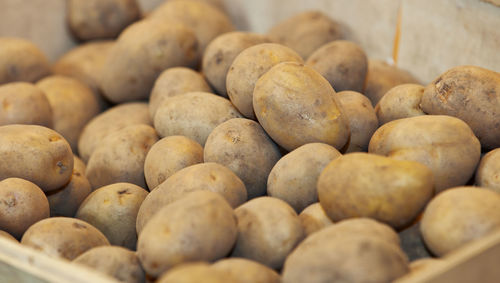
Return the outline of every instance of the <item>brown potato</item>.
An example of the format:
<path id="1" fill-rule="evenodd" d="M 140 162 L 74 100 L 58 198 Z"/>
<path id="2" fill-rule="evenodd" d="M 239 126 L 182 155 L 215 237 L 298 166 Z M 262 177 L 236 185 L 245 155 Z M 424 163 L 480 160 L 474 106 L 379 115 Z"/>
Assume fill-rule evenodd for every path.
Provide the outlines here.
<path id="1" fill-rule="evenodd" d="M 61 135 L 51 129 L 40 126 L 32 125 L 8 125 L 0 127 L 0 180 L 12 177 L 16 177 L 24 179 L 34 183 L 38 186 L 45 192 L 55 190 L 67 184 L 70 180 L 73 168 L 73 155 L 69 144 Z"/>
<path id="2" fill-rule="evenodd" d="M 227 259 L 222 259 L 214 263 L 211 267 L 213 269 L 219 270 L 224 272 L 230 276 L 236 279 L 235 281 L 239 283 L 280 283 L 281 281 L 280 275 L 272 269 L 266 266 L 255 261 L 250 260 L 242 258 L 225 258 Z"/>
<path id="3" fill-rule="evenodd" d="M 144 167 L 144 173 L 147 185 L 150 191 L 152 190 L 162 183 L 176 172 L 186 167 L 203 162 L 203 147 L 196 142 L 184 136 L 170 136 L 160 140 L 153 145 L 146 156 Z"/>
<path id="4" fill-rule="evenodd" d="M 424 91 L 424 87 L 417 84 L 401 84 L 390 89 L 380 100 L 375 107 L 375 111 L 380 125 L 387 123 L 394 120 L 425 115 L 427 114 L 422 110 L 421 105 L 422 96 Z"/>
<path id="5" fill-rule="evenodd" d="M 240 281 L 238 281 L 226 272 L 212 268 L 208 263 L 200 262 L 196 262 L 192 263 L 187 263 L 181 264 L 164 273 L 156 282 L 159 283 L 192 283 L 196 282 L 211 283 L 236 283 Z"/>
<path id="6" fill-rule="evenodd" d="M 34 82 L 47 75 L 50 73 L 49 61 L 39 48 L 31 42 L 25 39 L 10 37 L 0 37 L 0 85 L 11 82 L 19 81 Z"/>
<path id="7" fill-rule="evenodd" d="M 337 92 L 349 90 L 362 92 L 368 68 L 368 59 L 363 49 L 353 42 L 344 40 L 335 40 L 320 47 L 309 56 L 305 63 L 320 73 L 324 77 L 325 77 Z"/>
<path id="8" fill-rule="evenodd" d="M 285 149 L 290 151 L 306 143 L 319 142 L 326 143 L 340 150 L 345 145 L 350 135 L 348 118 L 342 107 L 337 95 L 327 80 L 312 68 L 293 62 L 285 62 L 274 66 L 257 81 L 253 95 L 253 105 L 256 116 L 262 126 L 273 140 Z"/>
<path id="9" fill-rule="evenodd" d="M 226 81 L 227 74 L 232 63 L 240 52 L 249 47 L 261 43 L 270 42 L 270 40 L 267 36 L 259 34 L 239 31 L 235 31 L 222 34 L 213 39 L 207 46 L 203 55 L 202 66 L 202 71 L 207 80 L 217 93 L 222 96 L 227 98 Z"/>
<path id="10" fill-rule="evenodd" d="M 318 201 L 308 206 L 299 214 L 299 218 L 303 227 L 304 231 L 306 237 L 313 233 L 333 224 L 331 220 L 326 214 Z"/>
<path id="11" fill-rule="evenodd" d="M 452 187 L 466 184 L 473 174 L 480 157 L 480 143 L 466 123 L 454 117 L 446 116 L 426 115 L 396 120 L 385 124 L 378 129 L 371 138 L 369 146 L 369 152 L 390 157 L 395 159 L 416 161 L 422 163 L 431 169 L 434 175 L 434 185 L 436 192 Z"/>
<path id="12" fill-rule="evenodd" d="M 49 217 L 50 213 L 48 200 L 41 189 L 33 183 L 19 178 L 6 178 L 0 182 L 0 229 L 19 239 L 30 226 L 38 221 Z"/>
<path id="13" fill-rule="evenodd" d="M 1 107 L 0 116 L 0 125 L 17 124 L 33 124 L 48 127 L 52 127 L 53 123 L 52 108 L 46 96 L 41 90 L 30 83 L 22 82 L 14 82 L 0 85 L 0 103 Z"/>
<path id="14" fill-rule="evenodd" d="M 227 93 L 231 101 L 240 112 L 247 118 L 255 120 L 256 118 L 253 107 L 253 96 L 255 85 L 259 78 L 274 66 L 282 62 L 292 62 L 303 63 L 302 58 L 293 50 L 283 45 L 272 43 L 263 43 L 249 47 L 241 52 L 233 61 L 227 73 L 226 82 Z"/>
<path id="15" fill-rule="evenodd" d="M 236 108 L 232 105 L 230 101 L 214 94 L 203 92 L 192 92 L 168 98 L 158 108 L 154 118 L 154 126 L 160 136 L 162 137 L 174 135 L 182 135 L 194 140 L 204 147 L 208 136 L 216 126 L 230 119 L 242 117 Z"/>
<path id="16" fill-rule="evenodd" d="M 329 217 L 335 222 L 343 219 L 355 217 L 369 217 L 388 224 L 397 229 L 403 228 L 415 219 L 433 195 L 434 191 L 433 184 L 433 175 L 431 170 L 418 162 L 398 160 L 373 154 L 361 153 L 351 153 L 340 157 L 332 161 L 323 171 L 318 180 L 318 192 L 319 202 Z"/>
<path id="17" fill-rule="evenodd" d="M 312 143 L 301 146 L 281 158 L 272 169 L 267 180 L 267 195 L 278 198 L 283 200 L 293 207 L 298 214 L 307 206 L 318 201 L 316 184 L 319 176 L 325 167 L 333 160 L 341 156 L 340 152 L 334 148 L 326 144 L 320 143 Z"/>
<path id="18" fill-rule="evenodd" d="M 451 69 L 441 75 L 426 87 L 422 97 L 421 107 L 425 113 L 436 115 L 449 115 L 459 118 L 467 123 L 471 128 L 480 141 L 483 148 L 488 149 L 494 149 L 500 146 L 500 73 L 490 70 L 474 66 L 460 66 Z"/>
<path id="19" fill-rule="evenodd" d="M 272 168 L 281 156 L 279 149 L 273 141 L 268 136 L 259 124 L 254 121 L 246 119 L 231 119 L 217 126 L 210 134 L 205 145 L 204 152 L 204 162 L 215 162 L 224 165 L 233 171 L 243 182 L 247 190 L 248 200 L 265 194 L 268 176 Z"/>
<path id="20" fill-rule="evenodd" d="M 482 158 L 477 169 L 475 177 L 476 184 L 481 187 L 484 187 L 500 193 L 500 148 L 488 152 L 486 155 L 485 154 Z"/>
<path id="21" fill-rule="evenodd" d="M 500 194 L 487 190 L 483 190 L 472 187 L 456 187 L 448 190 L 439 194 L 430 202 L 424 212 L 421 222 L 420 231 L 427 246 L 436 256 L 442 256 L 452 251 L 457 249 L 467 243 L 480 238 L 494 231 L 500 230 Z"/>
<path id="22" fill-rule="evenodd" d="M 52 217 L 40 221 L 32 225 L 24 234 L 21 240 L 21 244 L 31 247 L 47 255 L 55 257 L 61 257 L 70 260 L 72 260 L 91 248 L 99 246 L 110 245 L 105 236 L 97 229 L 91 225 L 79 219 L 63 217 Z"/>

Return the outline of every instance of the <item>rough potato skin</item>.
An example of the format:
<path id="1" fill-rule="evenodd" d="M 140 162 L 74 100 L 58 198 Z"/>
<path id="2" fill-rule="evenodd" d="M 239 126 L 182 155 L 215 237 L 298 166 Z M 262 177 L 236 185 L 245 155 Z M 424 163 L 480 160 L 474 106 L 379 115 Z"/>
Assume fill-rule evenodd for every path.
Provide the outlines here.
<path id="1" fill-rule="evenodd" d="M 0 86 L 0 125 L 17 124 L 31 124 L 43 126 L 51 128 L 53 124 L 52 108 L 45 94 L 33 84 L 24 82 L 12 82 Z"/>
<path id="2" fill-rule="evenodd" d="M 141 283 L 145 282 L 145 273 L 141 266 L 138 258 L 135 252 L 129 250 L 122 247 L 112 246 L 101 246 L 90 249 L 73 260 L 73 263 L 81 264 L 89 267 L 97 271 L 108 275 L 122 282 L 133 283 Z"/>
<path id="3" fill-rule="evenodd" d="M 47 75 L 50 73 L 50 68 L 49 61 L 39 48 L 31 42 L 25 39 L 10 37 L 0 37 L 0 85 L 11 82 L 19 81 L 30 82 L 34 82 Z"/>
<path id="4" fill-rule="evenodd" d="M 40 221 L 34 224 L 26 231 L 21 240 L 21 244 L 31 247 L 47 255 L 54 257 L 59 257 L 72 260 L 91 248 L 99 246 L 110 245 L 105 236 L 97 229 L 91 225 L 79 219 L 63 217 L 52 217 Z"/>
<path id="5" fill-rule="evenodd" d="M 242 51 L 251 46 L 271 41 L 266 35 L 254 33 L 238 31 L 224 33 L 218 36 L 209 43 L 204 52 L 202 62 L 202 71 L 207 80 L 217 93 L 222 96 L 227 98 L 228 96 L 226 88 L 226 78 L 230 67 L 234 60 Z"/>
<path id="6" fill-rule="evenodd" d="M 61 135 L 51 129 L 40 126 L 32 125 L 8 125 L 4 126 L 0 126 L 0 164 L 0 180 L 12 177 L 18 177 L 33 182 L 45 192 L 56 190 L 67 184 L 70 180 L 73 168 L 73 156 L 70 145 Z"/>
<path id="7" fill-rule="evenodd" d="M 388 224 L 397 229 L 404 227 L 410 223 L 421 211 L 434 194 L 433 182 L 433 175 L 431 170 L 418 162 L 397 160 L 373 154 L 361 153 L 351 153 L 333 160 L 323 171 L 318 180 L 318 192 L 319 202 L 329 217 L 335 222 L 343 219 L 355 217 L 370 217 Z"/>
<path id="8" fill-rule="evenodd" d="M 430 168 L 434 175 L 434 186 L 437 193 L 451 187 L 465 185 L 472 176 L 480 158 L 480 142 L 466 123 L 459 119 L 450 116 L 430 115 L 419 116 L 391 121 L 380 127 L 372 136 L 369 146 L 369 152 L 401 160 L 410 160 L 419 162 Z"/>
<path id="9" fill-rule="evenodd" d="M 155 277 L 175 266 L 184 262 L 201 261 L 214 261 L 227 255 L 236 241 L 237 233 L 236 218 L 230 205 L 217 193 L 206 191 L 199 191 L 191 193 L 185 197 L 164 207 L 154 215 L 139 235 L 137 252 L 142 265 L 147 273 Z"/>
<path id="10" fill-rule="evenodd" d="M 348 90 L 359 92 L 363 91 L 364 82 L 366 77 L 368 66 L 368 59 L 363 49 L 353 42 L 344 40 L 336 40 L 322 46 L 312 53 L 305 63 L 314 69 L 327 79 L 334 89 L 338 92 Z"/>
<path id="11" fill-rule="evenodd" d="M 308 206 L 299 214 L 299 218 L 303 227 L 304 231 L 306 237 L 334 223 L 331 220 L 326 214 L 318 201 Z"/>
<path id="12" fill-rule="evenodd" d="M 334 148 L 326 144 L 320 143 L 311 143 L 302 146 L 282 157 L 274 166 L 269 175 L 267 185 L 267 195 L 278 198 L 283 200 L 293 207 L 298 214 L 307 206 L 318 201 L 316 184 L 319 176 L 325 167 L 333 160 L 341 156 L 340 152 Z"/>
<path id="13" fill-rule="evenodd" d="M 227 259 L 222 259 L 214 263 L 211 268 L 222 271 L 237 279 L 237 283 L 280 283 L 281 281 L 280 275 L 272 269 L 266 266 L 255 261 L 250 260 L 242 258 L 225 258 Z"/>
<path id="14" fill-rule="evenodd" d="M 482 157 L 476 172 L 475 179 L 478 186 L 487 188 L 500 193 L 500 148 L 491 151 Z"/>
<path id="15" fill-rule="evenodd" d="M 157 283 L 191 283 L 195 282 L 214 283 L 239 283 L 238 277 L 234 277 L 226 272 L 213 268 L 207 263 L 203 262 L 196 262 L 192 263 L 187 263 L 177 266 L 166 272 L 158 279 Z"/>
<path id="16" fill-rule="evenodd" d="M 25 231 L 33 224 L 45 218 L 49 218 L 49 204 L 47 199 L 43 192 L 38 186 L 31 182 L 17 178 L 8 178 L 0 181 L 0 230 L 3 230 L 9 233 L 16 238 L 20 239 Z"/>
<path id="17" fill-rule="evenodd" d="M 282 62 L 292 62 L 303 63 L 302 58 L 293 50 L 283 45 L 272 43 L 262 43 L 250 47 L 244 50 L 236 57 L 231 65 L 226 78 L 227 93 L 231 101 L 240 112 L 247 118 L 256 120 L 253 107 L 253 94 L 255 85 L 259 78 L 274 66 Z"/>
<path id="18" fill-rule="evenodd" d="M 421 107 L 422 96 L 425 88 L 423 86 L 416 84 L 401 84 L 390 89 L 380 100 L 375 107 L 375 111 L 380 125 L 387 123 L 394 120 L 418 116 L 426 115 L 426 114 Z"/>
<path id="19" fill-rule="evenodd" d="M 231 119 L 221 124 L 212 131 L 207 140 L 204 150 L 204 161 L 222 164 L 232 170 L 244 183 L 247 190 L 248 200 L 265 194 L 268 176 L 272 168 L 281 156 L 280 150 L 259 124 L 254 121 L 240 118 L 241 119 Z"/>
<path id="20" fill-rule="evenodd" d="M 467 123 L 471 128 L 480 141 L 483 148 L 490 150 L 500 146 L 500 73 L 474 66 L 460 66 L 451 69 L 441 75 L 428 85 L 426 87 L 422 99 L 421 106 L 424 112 L 435 115 L 447 115 L 459 118 Z"/>
<path id="21" fill-rule="evenodd" d="M 253 105 L 256 116 L 259 122 L 269 135 L 274 140 L 281 146 L 290 151 L 306 143 L 319 142 L 331 145 L 337 149 L 341 149 L 346 143 L 350 135 L 348 118 L 343 109 L 337 95 L 329 83 L 317 72 L 311 68 L 297 63 L 285 62 L 274 66 L 257 81 L 253 95 Z"/>

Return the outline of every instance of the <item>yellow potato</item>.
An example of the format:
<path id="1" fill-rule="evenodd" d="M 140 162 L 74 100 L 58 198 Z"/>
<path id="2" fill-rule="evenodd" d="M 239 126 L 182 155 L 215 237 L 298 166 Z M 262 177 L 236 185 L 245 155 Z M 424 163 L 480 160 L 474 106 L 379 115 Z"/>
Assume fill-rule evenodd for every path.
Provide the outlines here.
<path id="1" fill-rule="evenodd" d="M 228 258 L 226 259 L 222 259 L 214 263 L 211 267 L 213 269 L 222 271 L 226 273 L 232 277 L 236 279 L 235 282 L 242 283 L 280 283 L 280 276 L 277 272 L 270 268 L 266 266 L 255 261 L 250 260 L 242 258 Z"/>
<path id="2" fill-rule="evenodd" d="M 301 221 L 304 231 L 305 235 L 307 236 L 324 228 L 334 223 L 331 220 L 326 214 L 319 202 L 317 202 L 312 204 L 307 207 L 299 214 L 299 218 Z"/>
<path id="3" fill-rule="evenodd" d="M 487 188 L 495 191 L 500 193 L 500 148 L 491 151 L 486 154 L 482 158 L 476 171 L 475 181 L 478 186 Z"/>
<path id="4" fill-rule="evenodd" d="M 425 115 L 427 114 L 422 110 L 421 105 L 422 96 L 424 91 L 424 87 L 417 84 L 401 84 L 390 89 L 380 100 L 375 107 L 375 111 L 379 121 L 379 124 L 382 125 L 391 121 L 399 119 Z"/>
<path id="5" fill-rule="evenodd" d="M 212 283 L 235 283 L 239 282 L 235 278 L 231 276 L 226 272 L 215 269 L 211 267 L 208 263 L 200 262 L 196 262 L 190 263 L 181 264 L 164 273 L 157 281 L 159 283 L 191 283 L 195 282 Z"/>

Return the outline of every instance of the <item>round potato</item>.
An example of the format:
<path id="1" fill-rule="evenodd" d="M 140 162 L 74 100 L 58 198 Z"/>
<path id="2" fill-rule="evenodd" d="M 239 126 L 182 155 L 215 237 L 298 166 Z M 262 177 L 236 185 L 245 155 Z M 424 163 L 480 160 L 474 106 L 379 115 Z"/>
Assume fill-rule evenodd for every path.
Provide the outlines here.
<path id="1" fill-rule="evenodd" d="M 10 234 L 4 231 L 0 230 L 0 238 L 10 240 L 18 243 L 18 240 L 15 238 Z"/>
<path id="2" fill-rule="evenodd" d="M 30 226 L 38 221 L 49 217 L 50 213 L 48 200 L 41 189 L 33 183 L 19 178 L 8 178 L 0 181 L 0 229 L 9 233 L 19 239 Z"/>
<path id="3" fill-rule="evenodd" d="M 17 124 L 33 124 L 51 128 L 53 124 L 52 108 L 45 94 L 38 88 L 31 83 L 21 82 L 14 82 L 0 85 L 0 103 L 2 111 L 0 111 L 0 125 Z"/>
<path id="4" fill-rule="evenodd" d="M 137 252 L 143 267 L 147 273 L 153 276 L 157 276 L 176 265 L 186 262 L 195 261 L 213 261 L 228 255 L 236 240 L 237 234 L 236 218 L 231 207 L 220 194 L 208 191 L 197 191 L 189 194 L 183 198 L 162 208 L 150 220 L 139 235 Z"/>
<path id="5" fill-rule="evenodd" d="M 478 186 L 487 188 L 495 191 L 500 193 L 500 148 L 488 152 L 486 155 L 485 154 L 482 158 L 477 169 L 475 177 L 476 183 Z"/>
<path id="6" fill-rule="evenodd" d="M 19 81 L 34 82 L 47 75 L 50 73 L 50 68 L 49 61 L 39 48 L 31 42 L 25 39 L 9 37 L 0 37 L 0 85 L 11 82 Z"/>
<path id="7" fill-rule="evenodd" d="M 306 237 L 313 233 L 318 231 L 334 223 L 331 220 L 326 214 L 319 202 L 316 203 L 312 204 L 307 207 L 299 214 L 299 218 L 303 227 L 304 231 Z"/>
<path id="8" fill-rule="evenodd" d="M 213 269 L 219 270 L 224 272 L 235 278 L 237 283 L 280 283 L 281 281 L 280 275 L 272 269 L 266 266 L 254 261 L 242 258 L 229 258 L 225 259 L 222 259 L 214 263 L 211 267 Z"/>
<path id="9" fill-rule="evenodd" d="M 247 190 L 248 200 L 265 194 L 268 176 L 275 163 L 280 159 L 281 155 L 279 148 L 276 145 L 269 137 L 259 124 L 254 121 L 246 119 L 231 119 L 217 126 L 210 134 L 205 145 L 204 152 L 204 161 L 219 163 L 231 169 L 244 183 Z"/>
<path id="10" fill-rule="evenodd" d="M 332 41 L 342 39 L 344 35 L 343 29 L 340 24 L 336 22 L 320 11 L 307 11 L 295 15 L 277 24 L 269 30 L 268 34 L 273 41 L 286 45 L 299 53 L 302 58 L 306 59 L 316 50 L 325 44 Z"/>
<path id="11" fill-rule="evenodd" d="M 182 135 L 194 140 L 204 147 L 208 136 L 216 126 L 230 119 L 242 117 L 236 108 L 232 105 L 230 101 L 214 94 L 203 92 L 191 92 L 185 94 L 168 98 L 158 108 L 154 118 L 154 126 L 161 137 L 176 135 Z"/>
<path id="12" fill-rule="evenodd" d="M 378 127 L 379 122 L 369 99 L 360 93 L 352 91 L 343 91 L 338 93 L 340 102 L 348 118 L 351 135 L 349 139 L 347 148 L 344 152 L 357 152 L 361 151 L 366 152 L 368 149 L 368 145 L 371 137 Z"/>
<path id="13" fill-rule="evenodd" d="M 329 144 L 340 150 L 346 143 L 350 135 L 349 122 L 336 93 L 326 79 L 313 69 L 304 65 L 292 62 L 285 62 L 276 65 L 258 79 L 253 94 L 253 105 L 256 116 L 259 122 L 273 140 L 285 149 L 290 151 L 306 143 L 319 142 Z"/>
<path id="14" fill-rule="evenodd" d="M 480 141 L 483 148 L 488 149 L 494 149 L 500 147 L 500 73 L 490 70 L 474 66 L 460 66 L 451 69 L 441 75 L 426 87 L 422 97 L 421 108 L 426 113 L 436 115 L 449 115 L 459 118 L 467 123 L 471 128 Z"/>
<path id="15" fill-rule="evenodd" d="M 304 234 L 299 217 L 294 210 L 285 202 L 279 199 L 271 197 L 260 197 L 251 200 L 236 208 L 234 212 L 237 218 L 238 230 L 238 236 L 235 247 L 232 252 L 232 257 L 242 257 L 254 260 L 274 269 L 280 269 L 288 255 L 304 237 Z"/>
<path id="16" fill-rule="evenodd" d="M 227 74 L 231 65 L 240 52 L 249 47 L 261 43 L 270 42 L 270 40 L 267 36 L 248 32 L 234 31 L 236 32 L 229 32 L 219 35 L 208 44 L 203 55 L 202 66 L 203 73 L 210 84 L 218 94 L 224 97 L 228 97 L 226 86 L 226 80 Z"/>
<path id="17" fill-rule="evenodd" d="M 91 248 L 99 246 L 110 245 L 105 236 L 97 229 L 91 225 L 79 219 L 63 217 L 52 217 L 40 221 L 32 225 L 24 234 L 21 240 L 21 244 L 25 245 L 40 251 L 45 254 L 55 257 L 61 257 L 70 260 L 72 260 Z"/>
<path id="18" fill-rule="evenodd" d="M 124 248 L 115 246 L 100 246 L 91 249 L 85 252 L 73 260 L 72 262 L 90 267 L 97 271 L 108 275 L 122 282 L 133 283 L 145 283 L 145 274 L 141 266 L 137 255 L 133 252 Z"/>
<path id="19" fill-rule="evenodd" d="M 226 81 L 227 93 L 231 101 L 240 112 L 247 118 L 256 120 L 253 107 L 253 96 L 255 85 L 259 78 L 274 66 L 282 62 L 292 62 L 303 63 L 302 58 L 293 50 L 283 45 L 272 43 L 262 43 L 250 47 L 242 51 L 233 61 L 227 74 Z"/>
<path id="20" fill-rule="evenodd" d="M 420 231 L 427 246 L 436 256 L 442 256 L 452 251 L 457 249 L 467 243 L 480 238 L 500 228 L 500 194 L 489 190 L 483 190 L 472 187 L 456 187 L 448 190 L 439 194 L 430 202 L 424 212 L 421 222 Z"/>
<path id="21" fill-rule="evenodd" d="M 425 115 L 427 114 L 421 109 L 421 103 L 424 87 L 417 84 L 401 84 L 390 89 L 380 100 L 375 107 L 375 111 L 380 125 L 387 123 L 394 120 L 418 116 Z"/>
<path id="22" fill-rule="evenodd" d="M 111 184 L 121 182 L 126 182 L 134 184 L 146 189 L 147 188 L 144 175 L 144 165 L 146 156 L 150 148 L 158 139 L 156 132 L 152 127 L 140 124 L 129 126 L 108 135 L 94 151 L 90 157 L 87 164 L 86 175 L 93 189 L 96 189 Z"/>
<path id="23" fill-rule="evenodd" d="M 360 153 L 351 153 L 340 157 L 332 161 L 323 171 L 318 180 L 318 196 L 321 205 L 329 217 L 335 222 L 343 219 L 355 217 L 369 217 L 388 224 L 397 229 L 404 227 L 417 217 L 434 193 L 432 170 L 417 162 L 392 159 L 374 154 Z"/>
<path id="24" fill-rule="evenodd" d="M 337 92 L 348 90 L 362 92 L 368 68 L 368 59 L 363 49 L 353 42 L 344 40 L 336 40 L 322 46 L 312 53 L 307 59 L 306 64 L 313 68 L 329 81 L 332 86 Z"/>
<path id="25" fill-rule="evenodd" d="M 369 152 L 390 157 L 395 159 L 416 161 L 425 165 L 431 169 L 434 175 L 434 185 L 436 192 L 452 187 L 466 184 L 473 174 L 480 158 L 480 143 L 466 123 L 459 119 L 448 116 L 425 115 L 391 121 L 381 126 L 372 136 L 369 146 Z"/>
<path id="26" fill-rule="evenodd" d="M 149 189 L 152 190 L 162 183 L 176 172 L 186 167 L 203 162 L 203 147 L 195 141 L 183 136 L 170 136 L 160 140 L 153 145 L 146 156 L 144 167 L 144 175 Z"/>
<path id="27" fill-rule="evenodd" d="M 293 207 L 298 214 L 307 206 L 318 201 L 316 184 L 319 176 L 325 167 L 333 160 L 341 156 L 340 152 L 334 148 L 326 144 L 320 143 L 312 143 L 301 146 L 281 158 L 272 169 L 269 175 L 267 183 L 267 195 L 278 198 L 283 200 Z"/>
<path id="28" fill-rule="evenodd" d="M 214 283 L 236 283 L 241 282 L 231 276 L 226 272 L 212 268 L 208 263 L 200 262 L 193 263 L 189 263 L 181 264 L 164 273 L 159 279 L 156 283 L 191 283 L 195 282 Z"/>
<path id="29" fill-rule="evenodd" d="M 70 145 L 61 135 L 51 129 L 40 126 L 32 125 L 7 125 L 0 127 L 0 180 L 12 177 L 16 177 L 24 179 L 34 183 L 46 192 L 58 189 L 67 184 L 70 180 L 73 168 L 73 156 Z"/>

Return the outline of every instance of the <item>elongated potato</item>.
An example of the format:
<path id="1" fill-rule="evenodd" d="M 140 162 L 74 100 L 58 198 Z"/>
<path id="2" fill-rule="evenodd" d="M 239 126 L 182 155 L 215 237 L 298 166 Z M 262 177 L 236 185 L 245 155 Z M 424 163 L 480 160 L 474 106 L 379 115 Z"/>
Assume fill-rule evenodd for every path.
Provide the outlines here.
<path id="1" fill-rule="evenodd" d="M 250 260 L 242 258 L 228 258 L 226 259 L 222 259 L 214 263 L 210 268 L 222 271 L 235 278 L 237 283 L 280 283 L 281 279 L 279 274 L 272 269 L 266 266 L 255 261 Z"/>
<path id="2" fill-rule="evenodd" d="M 390 89 L 380 100 L 375 107 L 375 111 L 379 121 L 379 124 L 382 125 L 391 121 L 399 119 L 425 115 L 427 114 L 421 109 L 421 103 L 424 90 L 423 86 L 416 84 L 401 84 Z"/>
<path id="3" fill-rule="evenodd" d="M 500 148 L 491 151 L 484 155 L 481 160 L 476 172 L 475 179 L 477 185 L 483 187 L 493 190 L 500 193 Z"/>
<path id="4" fill-rule="evenodd" d="M 318 231 L 334 223 L 331 220 L 326 214 L 324 210 L 321 206 L 319 202 L 315 202 L 317 203 L 312 204 L 307 207 L 299 214 L 299 218 L 303 227 L 304 231 L 306 237 L 313 233 Z"/>

